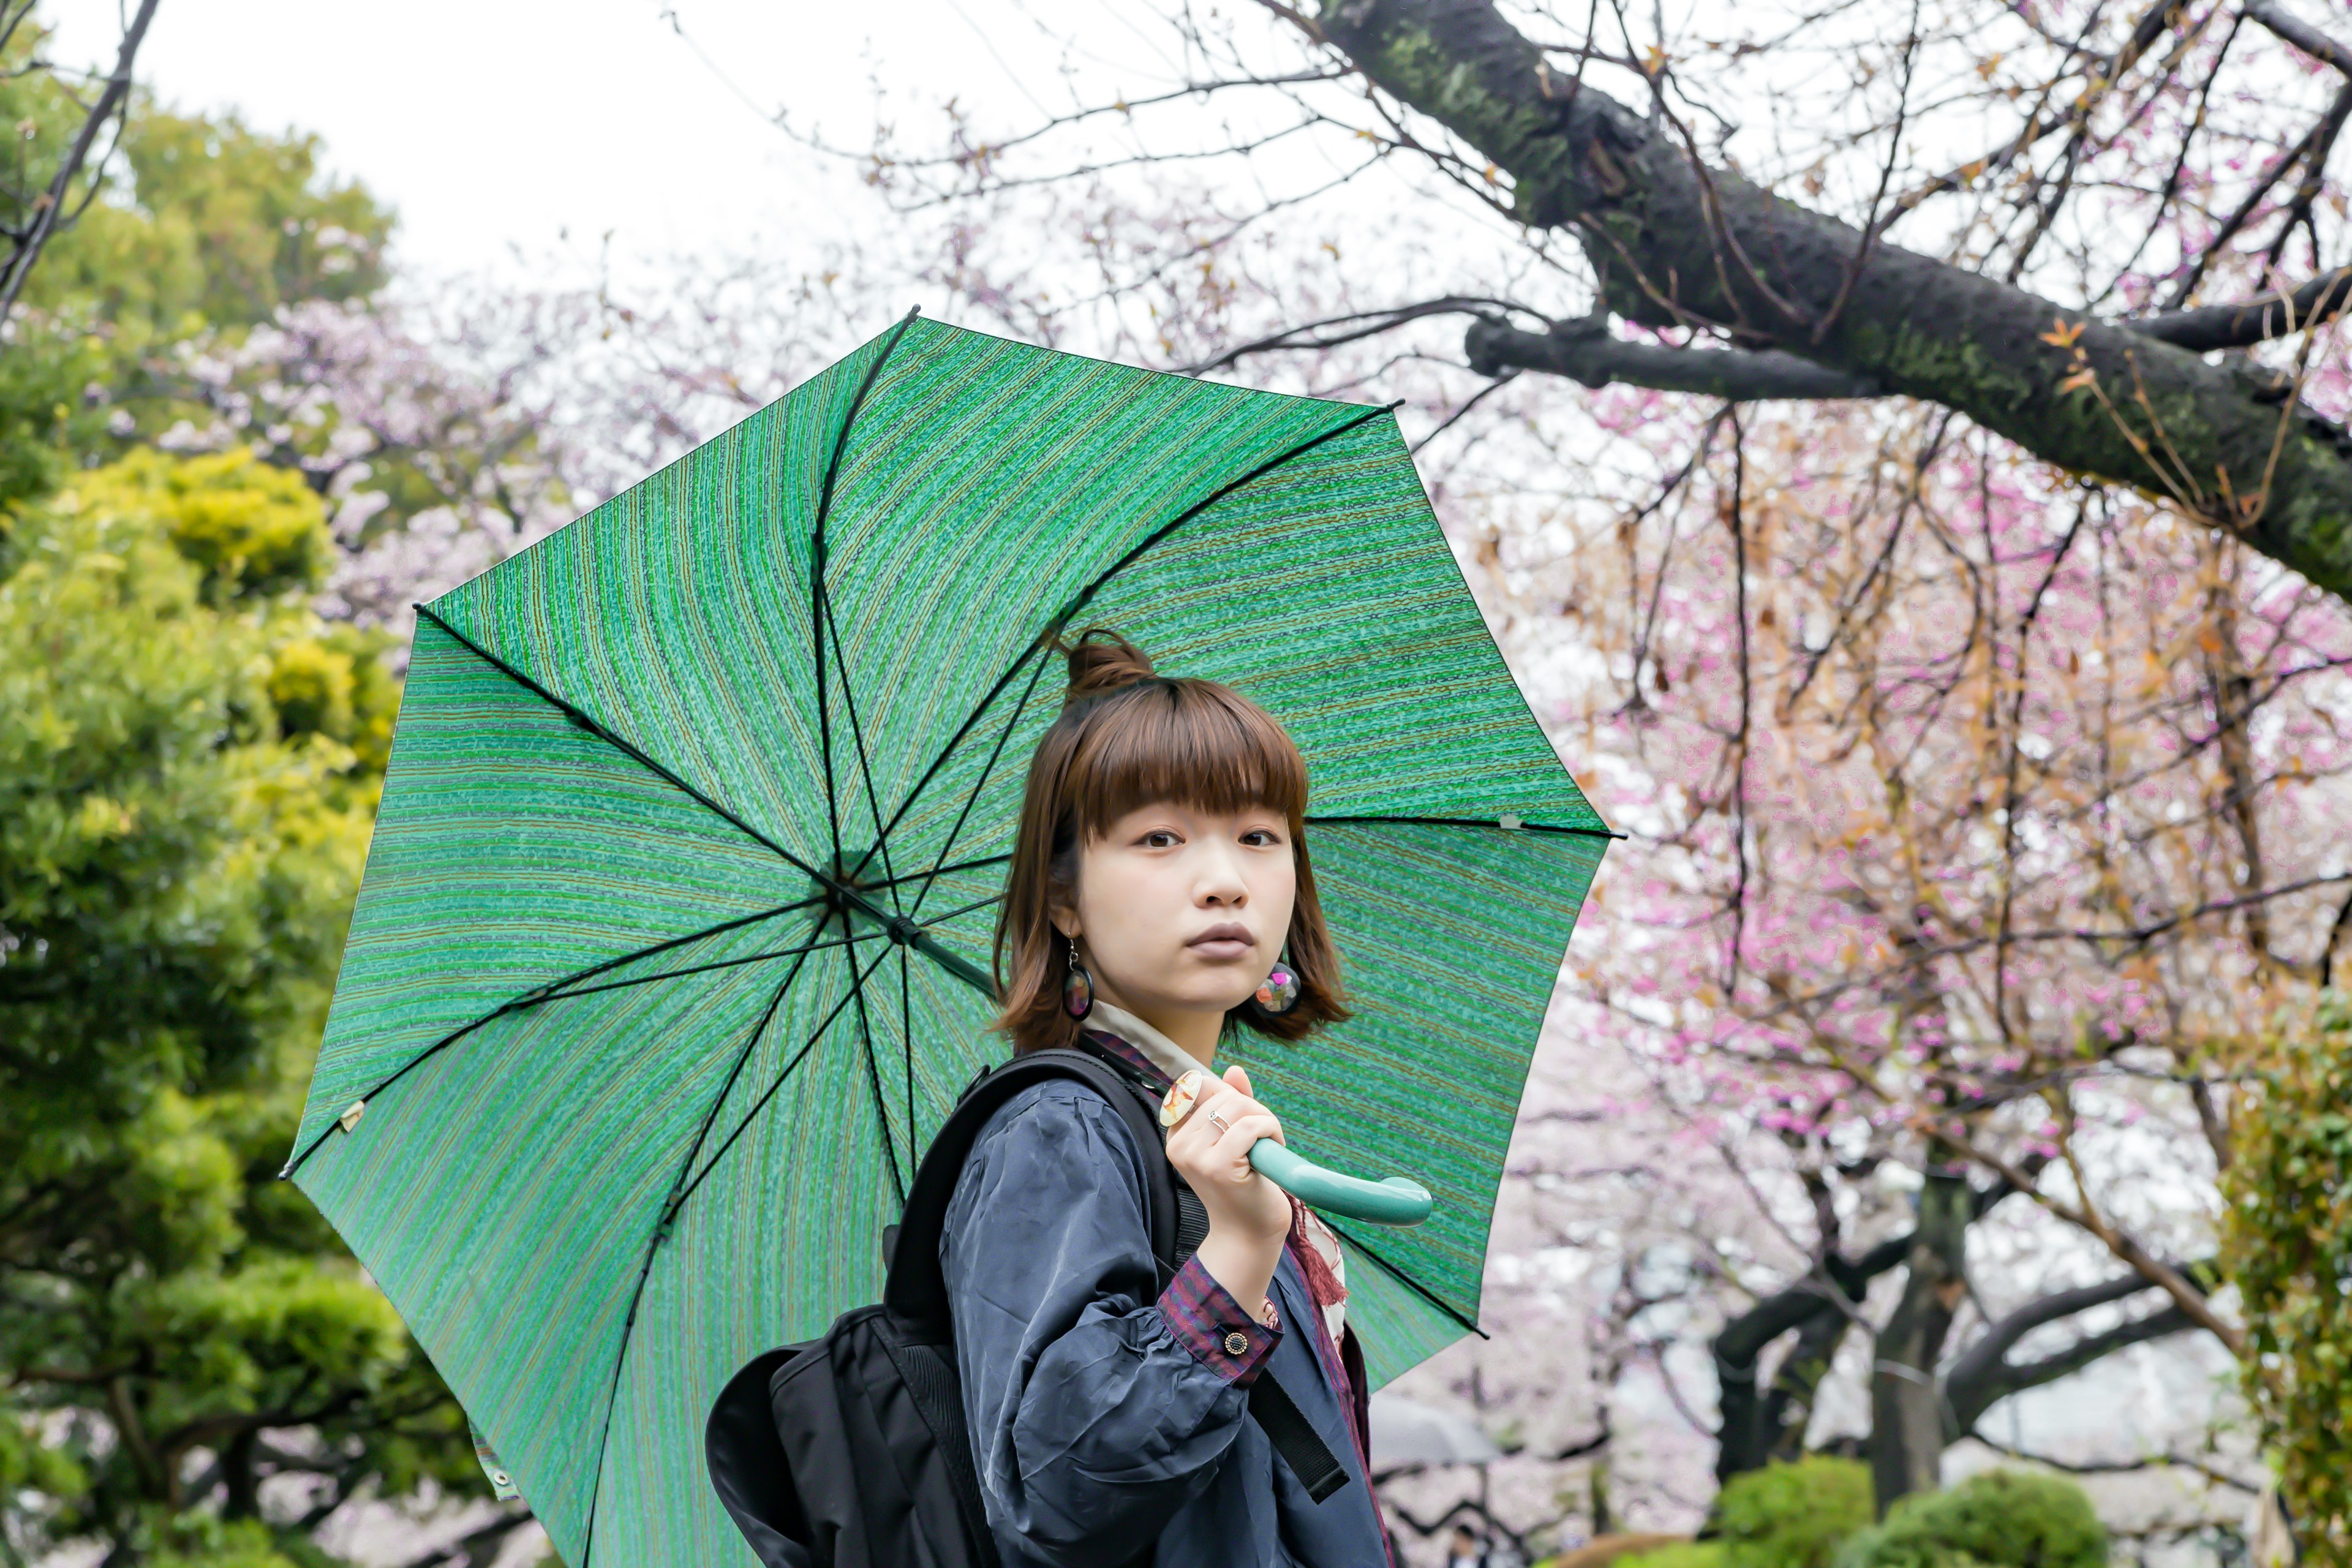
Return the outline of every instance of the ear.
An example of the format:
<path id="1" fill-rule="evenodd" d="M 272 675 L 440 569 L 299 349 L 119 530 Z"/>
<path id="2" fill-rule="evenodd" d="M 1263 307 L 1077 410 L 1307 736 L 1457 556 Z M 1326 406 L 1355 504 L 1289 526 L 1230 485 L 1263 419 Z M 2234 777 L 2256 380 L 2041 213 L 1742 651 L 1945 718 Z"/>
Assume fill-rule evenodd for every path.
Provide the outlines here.
<path id="1" fill-rule="evenodd" d="M 1080 934 L 1077 929 L 1078 922 L 1075 910 L 1062 905 L 1050 906 L 1048 912 L 1049 920 L 1057 933 L 1066 939 L 1074 939 Z"/>

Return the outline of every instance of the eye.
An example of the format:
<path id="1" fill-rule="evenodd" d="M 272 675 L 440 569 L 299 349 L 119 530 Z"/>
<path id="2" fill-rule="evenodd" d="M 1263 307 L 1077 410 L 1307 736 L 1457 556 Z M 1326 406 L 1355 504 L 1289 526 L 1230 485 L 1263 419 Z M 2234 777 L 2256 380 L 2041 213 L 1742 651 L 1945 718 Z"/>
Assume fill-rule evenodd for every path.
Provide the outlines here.
<path id="1" fill-rule="evenodd" d="M 1168 829 L 1154 829 L 1143 835 L 1142 843 L 1149 847 L 1169 847 L 1180 841 L 1177 834 Z"/>
<path id="2" fill-rule="evenodd" d="M 1244 841 L 1255 847 L 1279 847 L 1282 841 L 1276 830 L 1265 828 L 1255 828 L 1244 833 Z"/>

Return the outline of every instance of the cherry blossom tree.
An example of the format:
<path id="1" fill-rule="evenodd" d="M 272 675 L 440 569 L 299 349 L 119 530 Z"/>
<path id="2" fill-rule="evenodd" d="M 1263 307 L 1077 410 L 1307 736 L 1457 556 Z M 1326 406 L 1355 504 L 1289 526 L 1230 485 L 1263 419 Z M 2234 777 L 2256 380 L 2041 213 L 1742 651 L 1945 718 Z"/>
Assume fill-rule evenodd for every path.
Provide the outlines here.
<path id="1" fill-rule="evenodd" d="M 1068 110 L 1025 127 L 954 121 L 939 144 L 842 148 L 907 215 L 1031 209 L 1030 229 L 1076 240 L 1059 272 L 1025 263 L 1004 295 L 1078 345 L 1321 392 L 1408 397 L 1432 485 L 1528 691 L 1630 844 L 1603 876 L 1572 966 L 1595 1030 L 1646 1064 L 1654 1094 L 1715 1143 L 1773 1239 L 1718 1258 L 1712 1415 L 1725 1474 L 1821 1438 L 1820 1384 L 1862 1342 L 1880 1503 L 1936 1480 L 1942 1452 L 2003 1402 L 2136 1343 L 2192 1336 L 2237 1354 L 2244 1336 L 2208 1264 L 2231 1098 L 2257 1019 L 2336 977 L 2352 911 L 2347 828 L 2344 552 L 2343 194 L 2326 168 L 2351 100 L 2352 51 L 2276 4 L 1765 5 L 1722 13 L 1351 0 L 1164 11 L 1168 80 L 1075 79 Z M 1990 1225 L 2032 1231 L 2063 1265 L 1993 1279 Z"/>

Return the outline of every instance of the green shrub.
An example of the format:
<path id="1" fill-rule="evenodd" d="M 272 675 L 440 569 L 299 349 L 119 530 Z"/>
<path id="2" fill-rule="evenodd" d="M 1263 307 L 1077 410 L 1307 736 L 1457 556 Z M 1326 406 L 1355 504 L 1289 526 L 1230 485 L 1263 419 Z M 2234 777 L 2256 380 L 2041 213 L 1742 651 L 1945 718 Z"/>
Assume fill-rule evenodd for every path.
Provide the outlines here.
<path id="1" fill-rule="evenodd" d="M 1992 1568 L 2105 1568 L 2108 1552 L 2104 1531 L 2081 1487 L 2059 1478 L 2010 1470 L 1981 1473 L 1955 1489 L 1903 1499 L 1883 1524 L 1854 1536 L 1836 1558 L 1836 1568 L 1954 1568 L 1957 1563 L 1981 1563 Z"/>
<path id="2" fill-rule="evenodd" d="M 1699 1542 L 1679 1542 L 1650 1552 L 1617 1558 L 1611 1568 L 1727 1568 L 1722 1543 L 1714 1541 Z"/>
<path id="3" fill-rule="evenodd" d="M 1793 1464 L 1776 1464 L 1736 1477 L 1723 1489 L 1716 1506 L 1715 1527 L 1725 1545 L 1724 1568 L 1829 1568 L 1842 1542 L 1872 1524 L 1874 1516 L 1873 1486 L 1868 1467 L 1853 1460 L 1818 1455 Z"/>
<path id="4" fill-rule="evenodd" d="M 2231 1120 L 2231 1140 L 2239 1153 L 2222 1182 L 2229 1205 L 2221 1250 L 2224 1271 L 2240 1291 L 2247 1333 L 2240 1373 L 2264 1447 L 2274 1456 L 2307 1562 L 2352 1562 L 2352 991 L 2324 992 L 2307 1016 L 2285 1015 L 2259 1043 L 2265 1053 Z"/>

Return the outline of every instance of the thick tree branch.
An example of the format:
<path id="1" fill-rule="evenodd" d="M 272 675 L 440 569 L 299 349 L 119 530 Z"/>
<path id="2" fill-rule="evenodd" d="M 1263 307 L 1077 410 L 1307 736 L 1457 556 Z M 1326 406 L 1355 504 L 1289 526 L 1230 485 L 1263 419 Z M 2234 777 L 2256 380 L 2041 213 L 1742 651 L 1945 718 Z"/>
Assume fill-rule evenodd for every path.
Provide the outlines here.
<path id="1" fill-rule="evenodd" d="M 1662 128 L 1586 82 L 1560 78 L 1488 0 L 1321 0 L 1309 31 L 1342 51 L 1376 89 L 1442 123 L 1509 174 L 1515 213 L 1532 226 L 1572 228 L 1601 275 L 1601 306 L 1646 327 L 1709 325 L 1735 331 L 1744 346 L 1785 351 L 1887 393 L 1942 404 L 2062 468 L 2157 491 L 2338 595 L 2352 595 L 2352 440 L 2308 408 L 2282 405 L 2273 388 L 2147 333 L 2094 320 L 2022 289 L 1880 241 L 1865 250 L 1860 231 L 1703 163 Z M 1852 268 L 1855 272 L 1844 310 L 1829 318 Z"/>
<path id="2" fill-rule="evenodd" d="M 2174 312 L 2124 323 L 2129 330 L 2198 353 L 2249 346 L 2304 331 L 2337 315 L 2352 299 L 2352 268 L 2338 268 L 2284 294 L 2273 294 L 2243 302 Z"/>
<path id="3" fill-rule="evenodd" d="M 2156 1288 L 2137 1273 L 2095 1286 L 2045 1297 L 2000 1320 L 1953 1363 L 1944 1378 L 1948 1436 L 1953 1440 L 1969 1434 L 1990 1406 L 2004 1397 L 2057 1380 L 2124 1348 L 2198 1327 L 2178 1303 L 2079 1340 L 2060 1352 L 2025 1363 L 2007 1362 L 2007 1352 L 2030 1330 L 2099 1305 L 2105 1305 Z"/>
<path id="4" fill-rule="evenodd" d="M 1555 323 L 1547 334 L 1520 331 L 1497 321 L 1480 321 L 1468 329 L 1464 351 L 1471 365 L 1482 374 L 1496 374 L 1507 368 L 1542 370 L 1595 388 L 1621 383 L 1660 390 L 1696 393 L 1738 402 L 1781 399 L 1830 399 L 1881 396 L 1884 389 L 1873 383 L 1780 351 L 1695 350 L 1625 342 L 1611 337 L 1605 316 Z"/>

